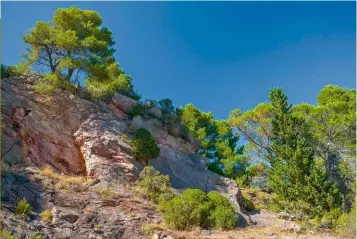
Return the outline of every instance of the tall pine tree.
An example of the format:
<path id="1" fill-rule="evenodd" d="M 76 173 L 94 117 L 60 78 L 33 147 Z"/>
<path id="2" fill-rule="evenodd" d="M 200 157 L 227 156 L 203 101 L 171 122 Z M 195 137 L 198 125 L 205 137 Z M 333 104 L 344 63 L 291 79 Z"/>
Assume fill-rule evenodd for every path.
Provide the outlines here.
<path id="1" fill-rule="evenodd" d="M 268 156 L 271 166 L 269 174 L 269 185 L 276 195 L 280 205 L 285 209 L 290 209 L 304 213 L 305 215 L 321 217 L 326 213 L 341 206 L 341 195 L 336 186 L 328 181 L 324 161 L 315 157 L 315 150 L 312 144 L 312 138 L 308 126 L 303 119 L 295 117 L 291 112 L 291 105 L 288 104 L 288 99 L 281 89 L 279 88 L 271 90 L 269 98 L 273 107 L 272 132 L 272 154 Z"/>

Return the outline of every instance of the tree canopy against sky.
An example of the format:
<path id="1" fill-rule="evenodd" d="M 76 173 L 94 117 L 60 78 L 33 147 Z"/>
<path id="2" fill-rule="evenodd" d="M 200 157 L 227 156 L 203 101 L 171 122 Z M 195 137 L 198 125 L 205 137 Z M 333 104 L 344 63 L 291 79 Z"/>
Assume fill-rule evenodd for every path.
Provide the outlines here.
<path id="1" fill-rule="evenodd" d="M 82 10 L 74 6 L 67 8 L 60 8 L 56 10 L 51 21 L 37 21 L 35 25 L 28 33 L 24 35 L 24 41 L 30 46 L 25 53 L 26 64 L 31 65 L 36 71 L 43 70 L 44 73 L 50 72 L 51 77 L 47 78 L 59 82 L 73 83 L 79 84 L 81 74 L 84 74 L 85 83 L 89 91 L 93 96 L 100 97 L 119 91 L 126 91 L 130 93 L 132 89 L 131 82 L 131 78 L 125 74 L 116 61 L 113 55 L 115 51 L 113 47 L 114 43 L 111 31 L 102 25 L 102 18 L 97 12 L 89 10 Z"/>
<path id="2" fill-rule="evenodd" d="M 355 2 L 165 2 L 76 2 L 76 6 L 82 9 L 89 9 L 97 12 L 101 15 L 104 25 L 113 32 L 116 51 L 114 55 L 122 68 L 133 77 L 133 83 L 144 98 L 157 99 L 170 98 L 176 106 L 185 105 L 190 102 L 203 111 L 211 111 L 217 119 L 224 119 L 230 111 L 238 106 L 244 111 L 251 109 L 260 102 L 266 101 L 267 89 L 277 86 L 283 87 L 291 103 L 296 104 L 304 101 L 312 104 L 316 104 L 316 94 L 324 85 L 333 84 L 351 88 L 355 87 L 356 69 L 355 71 L 356 13 Z M 50 21 L 56 8 L 73 6 L 72 2 L 11 2 L 7 1 L 2 3 L 2 37 L 3 43 L 2 62 L 8 65 L 18 64 L 21 53 L 27 48 L 21 36 L 38 21 Z"/>

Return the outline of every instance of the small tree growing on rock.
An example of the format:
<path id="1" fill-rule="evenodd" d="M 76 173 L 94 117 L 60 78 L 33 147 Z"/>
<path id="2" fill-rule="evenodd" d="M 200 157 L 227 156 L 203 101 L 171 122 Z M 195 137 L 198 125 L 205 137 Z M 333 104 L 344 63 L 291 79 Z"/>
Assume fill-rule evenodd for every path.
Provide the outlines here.
<path id="1" fill-rule="evenodd" d="M 142 195 L 147 198 L 154 203 L 158 203 L 162 200 L 166 201 L 174 197 L 171 187 L 169 176 L 165 175 L 162 175 L 156 170 L 152 167 L 145 167 L 141 172 L 138 180 L 136 183 L 136 190 Z"/>
<path id="2" fill-rule="evenodd" d="M 149 131 L 143 128 L 139 128 L 135 133 L 131 142 L 131 148 L 137 160 L 147 166 L 148 162 L 148 159 L 156 158 L 159 154 L 160 150 L 157 145 L 155 141 Z"/>

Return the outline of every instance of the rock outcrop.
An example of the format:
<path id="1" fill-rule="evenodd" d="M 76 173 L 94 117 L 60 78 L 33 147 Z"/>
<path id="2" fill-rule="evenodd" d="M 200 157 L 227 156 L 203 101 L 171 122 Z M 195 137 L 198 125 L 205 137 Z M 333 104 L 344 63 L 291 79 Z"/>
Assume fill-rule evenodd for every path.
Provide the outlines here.
<path id="1" fill-rule="evenodd" d="M 86 100 L 81 99 L 65 91 L 58 90 L 50 97 L 39 96 L 32 88 L 32 85 L 37 78 L 33 76 L 21 76 L 17 78 L 2 79 L 2 100 L 1 104 L 2 116 L 2 158 L 4 163 L 10 166 L 17 163 L 24 162 L 29 165 L 38 166 L 49 166 L 60 172 L 79 174 L 84 174 L 86 170 L 82 155 L 74 141 L 73 134 L 78 128 L 81 122 L 85 120 L 92 112 L 100 112 L 102 108 Z"/>
<path id="2" fill-rule="evenodd" d="M 127 124 L 123 120 L 108 113 L 99 113 L 97 114 L 93 114 L 85 121 L 81 124 L 78 130 L 74 133 L 75 141 L 79 146 L 84 159 L 88 175 L 105 181 L 118 180 L 124 182 L 131 182 L 135 181 L 139 173 L 142 168 L 140 164 L 136 161 L 131 152 L 128 135 L 129 134 Z"/>
<path id="3" fill-rule="evenodd" d="M 2 198 L 7 211 L 4 215 L 3 227 L 11 229 L 11 211 L 20 198 L 25 197 L 38 212 L 45 209 L 53 210 L 54 217 L 51 226 L 38 222 L 38 216 L 31 221 L 30 226 L 53 238 L 62 230 L 65 238 L 129 238 L 130 234 L 137 235 L 131 238 L 144 238 L 141 228 L 143 224 L 149 222 L 152 214 L 157 221 L 159 216 L 155 210 L 142 203 L 137 205 L 131 192 L 125 189 L 125 185 L 134 183 L 142 167 L 134 158 L 130 148 L 131 135 L 137 128 L 145 128 L 151 132 L 160 149 L 160 154 L 157 158 L 149 160 L 149 164 L 164 174 L 169 175 L 173 187 L 179 190 L 187 188 L 198 188 L 204 191 L 217 190 L 228 198 L 243 217 L 239 205 L 240 190 L 234 181 L 220 176 L 206 169 L 204 159 L 196 154 L 199 146 L 192 137 L 186 140 L 172 133 L 156 118 L 143 118 L 139 116 L 130 119 L 128 114 L 137 105 L 136 101 L 117 93 L 110 104 L 86 100 L 58 88 L 50 97 L 37 94 L 32 87 L 38 76 L 22 76 L 2 80 L 2 163 L 7 172 L 2 174 Z M 67 194 L 60 191 L 52 191 L 42 187 L 44 182 L 34 182 L 28 173 L 10 173 L 16 165 L 38 168 L 50 167 L 59 173 L 85 175 L 97 180 L 95 184 L 87 186 L 86 191 L 80 191 Z M 98 195 L 92 191 L 99 185 L 109 184 L 120 186 L 120 194 L 123 198 L 110 206 L 98 204 Z M 138 217 L 118 213 L 126 207 L 134 207 L 138 207 L 133 211 Z M 102 237 L 96 237 L 98 230 L 109 235 Z M 70 204 L 72 198 L 76 198 L 77 203 Z M 31 174 L 38 175 L 38 171 L 34 170 Z M 101 223 L 99 229 L 94 226 Z"/>

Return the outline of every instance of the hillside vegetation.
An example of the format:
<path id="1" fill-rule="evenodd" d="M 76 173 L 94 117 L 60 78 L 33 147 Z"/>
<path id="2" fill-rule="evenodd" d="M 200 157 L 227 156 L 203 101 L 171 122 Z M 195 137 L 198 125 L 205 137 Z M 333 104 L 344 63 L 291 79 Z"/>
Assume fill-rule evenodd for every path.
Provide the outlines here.
<path id="1" fill-rule="evenodd" d="M 254 108 L 243 112 L 238 109 L 233 110 L 226 120 L 216 120 L 211 112 L 203 112 L 192 104 L 176 108 L 170 99 L 158 100 L 142 100 L 132 85 L 132 79 L 120 66 L 114 56 L 115 49 L 111 31 L 105 27 L 99 14 L 93 11 L 71 7 L 57 9 L 50 22 L 40 21 L 22 37 L 29 47 L 18 66 L 1 66 L 1 77 L 6 78 L 20 75 L 39 74 L 42 78 L 34 84 L 34 90 L 43 97 L 51 96 L 58 89 L 63 89 L 91 101 L 108 101 L 117 93 L 127 96 L 139 102 L 129 115 L 145 117 L 156 114 L 148 109 L 158 108 L 161 112 L 155 116 L 172 135 L 176 135 L 189 142 L 196 142 L 199 146 L 198 154 L 205 158 L 206 167 L 213 172 L 234 180 L 240 187 L 248 190 L 252 189 L 270 197 L 259 206 L 278 212 L 284 212 L 295 216 L 302 225 L 316 229 L 328 228 L 346 237 L 353 237 L 356 225 L 355 215 L 356 179 L 356 90 L 328 84 L 317 94 L 317 105 L 304 103 L 293 105 L 288 102 L 288 97 L 281 88 L 275 88 L 267 92 L 267 102 L 259 104 Z M 171 189 L 169 178 L 161 175 L 152 168 L 146 167 L 141 173 L 134 190 L 158 206 L 168 227 L 180 230 L 188 230 L 195 227 L 229 229 L 236 228 L 237 218 L 229 201 L 218 193 L 206 192 L 196 189 L 187 189 L 179 195 L 175 195 Z M 150 160 L 159 156 L 160 149 L 148 130 L 138 129 L 131 140 L 130 146 L 136 159 L 146 166 Z M 252 210 L 259 205 L 253 205 L 252 199 L 246 196 L 241 203 L 246 210 Z M 29 215 L 29 207 L 26 201 L 20 201 L 18 207 L 18 212 L 24 215 Z M 244 146 L 238 143 L 240 136 L 249 142 Z M 83 87 L 79 83 L 82 78 L 85 83 Z M 45 219 L 53 216 L 43 214 Z"/>

